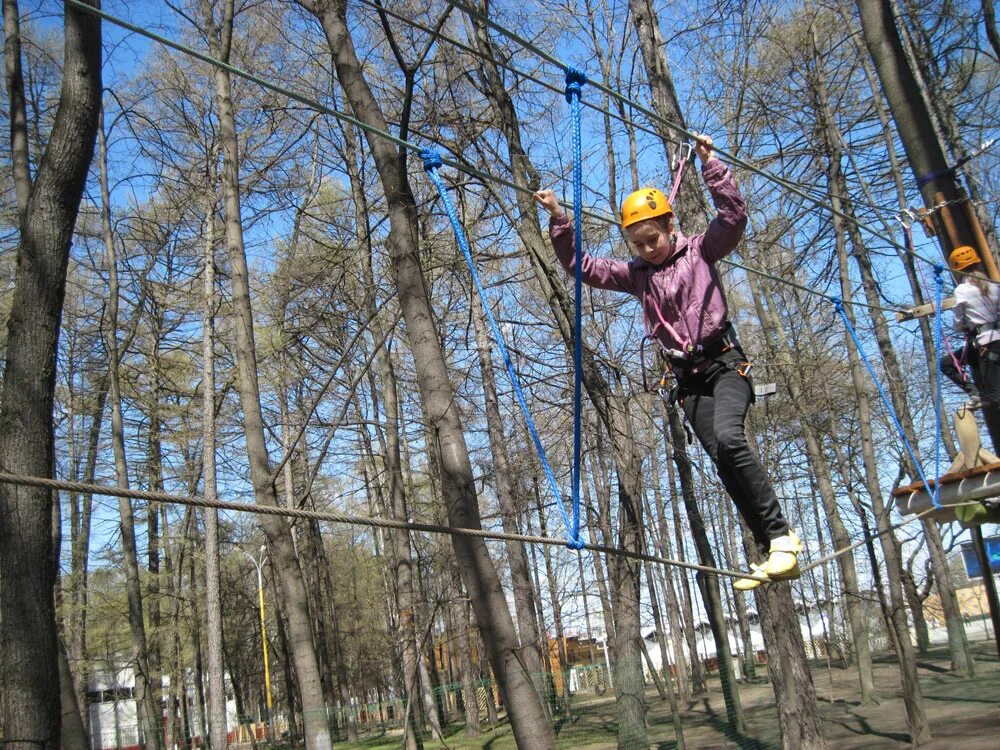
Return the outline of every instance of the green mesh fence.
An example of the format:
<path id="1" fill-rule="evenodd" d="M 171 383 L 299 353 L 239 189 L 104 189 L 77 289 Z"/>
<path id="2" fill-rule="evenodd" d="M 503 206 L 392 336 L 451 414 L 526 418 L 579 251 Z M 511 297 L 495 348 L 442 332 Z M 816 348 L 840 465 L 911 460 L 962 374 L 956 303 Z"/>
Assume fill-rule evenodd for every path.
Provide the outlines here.
<path id="1" fill-rule="evenodd" d="M 756 668 L 756 676 L 736 683 L 744 719 L 739 727 L 729 722 L 718 671 L 709 663 L 705 691 L 693 695 L 679 696 L 676 682 L 660 673 L 658 687 L 647 672 L 645 740 L 619 744 L 619 716 L 614 685 L 604 666 L 574 667 L 569 674 L 540 674 L 534 676 L 559 748 L 582 750 L 604 748 L 671 750 L 678 748 L 739 748 L 743 750 L 778 750 L 783 747 L 774 695 L 766 664 Z M 263 706 L 253 707 L 253 713 L 229 716 L 229 750 L 288 750 L 305 746 L 306 729 L 330 733 L 334 750 L 388 750 L 402 747 L 407 704 L 401 697 L 377 701 L 358 701 L 326 708 L 315 723 L 300 710 L 291 715 L 282 700 L 276 700 L 270 722 Z M 882 702 L 869 706 L 859 705 L 856 668 L 823 655 L 809 663 L 823 719 L 823 731 L 829 748 L 909 748 L 897 663 L 889 650 L 875 655 L 875 680 Z M 1000 674 L 994 642 L 984 637 L 972 642 L 977 674 L 961 680 L 950 672 L 950 654 L 946 646 L 934 646 L 920 657 L 920 678 L 928 716 L 937 742 L 953 740 L 958 747 L 974 746 L 995 731 L 996 707 L 1000 699 Z M 485 680 L 466 685 L 455 683 L 442 684 L 426 695 L 413 696 L 423 705 L 411 707 L 409 726 L 417 730 L 423 747 L 432 750 L 513 750 L 517 745 L 496 684 Z M 104 713 L 105 721 L 91 723 L 91 750 L 181 749 L 207 747 L 197 703 L 192 700 L 154 744 L 141 735 L 126 699 L 116 701 L 117 713 Z M 676 693 L 678 712 L 675 718 L 666 691 L 668 684 Z M 474 708 L 467 713 L 468 701 L 474 700 Z"/>

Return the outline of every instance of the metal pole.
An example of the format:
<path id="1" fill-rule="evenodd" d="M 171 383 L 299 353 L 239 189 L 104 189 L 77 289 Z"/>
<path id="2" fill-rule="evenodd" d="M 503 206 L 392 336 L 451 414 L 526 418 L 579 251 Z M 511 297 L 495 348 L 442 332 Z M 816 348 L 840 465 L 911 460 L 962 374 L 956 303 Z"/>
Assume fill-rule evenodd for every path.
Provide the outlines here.
<path id="1" fill-rule="evenodd" d="M 269 661 L 267 641 L 263 581 L 263 566 L 266 559 L 266 549 L 263 544 L 260 549 L 261 556 L 259 561 L 244 550 L 244 554 L 252 561 L 256 569 L 258 586 L 258 600 L 261 629 L 265 684 L 266 712 L 265 721 L 267 739 L 272 739 L 271 719 L 272 715 L 272 695 L 269 668 Z"/>

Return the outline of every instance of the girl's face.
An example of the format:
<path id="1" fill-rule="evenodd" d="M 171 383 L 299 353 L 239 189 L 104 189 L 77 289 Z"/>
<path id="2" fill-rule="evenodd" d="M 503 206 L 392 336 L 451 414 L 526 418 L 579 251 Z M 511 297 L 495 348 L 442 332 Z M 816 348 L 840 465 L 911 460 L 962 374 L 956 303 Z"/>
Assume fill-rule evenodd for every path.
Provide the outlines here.
<path id="1" fill-rule="evenodd" d="M 650 264 L 657 265 L 666 261 L 670 256 L 673 250 L 671 239 L 672 229 L 672 214 L 639 222 L 626 228 L 626 232 L 637 255 Z"/>

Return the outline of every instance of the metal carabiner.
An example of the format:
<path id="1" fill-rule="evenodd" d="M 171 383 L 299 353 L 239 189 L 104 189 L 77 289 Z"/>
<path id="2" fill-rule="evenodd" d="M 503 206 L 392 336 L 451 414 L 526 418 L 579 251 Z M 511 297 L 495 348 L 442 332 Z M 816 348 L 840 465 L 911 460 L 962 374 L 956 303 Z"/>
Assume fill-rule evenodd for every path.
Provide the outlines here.
<path id="1" fill-rule="evenodd" d="M 908 207 L 904 207 L 896 217 L 900 224 L 906 228 L 912 227 L 913 224 L 919 222 L 919 218 L 915 212 Z"/>
<path id="2" fill-rule="evenodd" d="M 670 164 L 671 172 L 676 172 L 679 166 L 682 161 L 686 162 L 690 160 L 693 154 L 693 145 L 689 142 L 683 142 L 674 151 L 673 157 Z"/>

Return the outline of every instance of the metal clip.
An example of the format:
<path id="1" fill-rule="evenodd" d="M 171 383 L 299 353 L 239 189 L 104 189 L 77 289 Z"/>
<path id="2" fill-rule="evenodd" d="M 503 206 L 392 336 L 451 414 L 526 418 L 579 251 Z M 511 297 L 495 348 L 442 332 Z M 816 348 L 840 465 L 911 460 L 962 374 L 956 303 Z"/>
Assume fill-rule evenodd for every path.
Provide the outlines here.
<path id="1" fill-rule="evenodd" d="M 684 142 L 678 146 L 675 150 L 670 164 L 671 172 L 676 172 L 681 162 L 682 161 L 689 162 L 693 154 L 693 145 L 689 142 Z"/>

